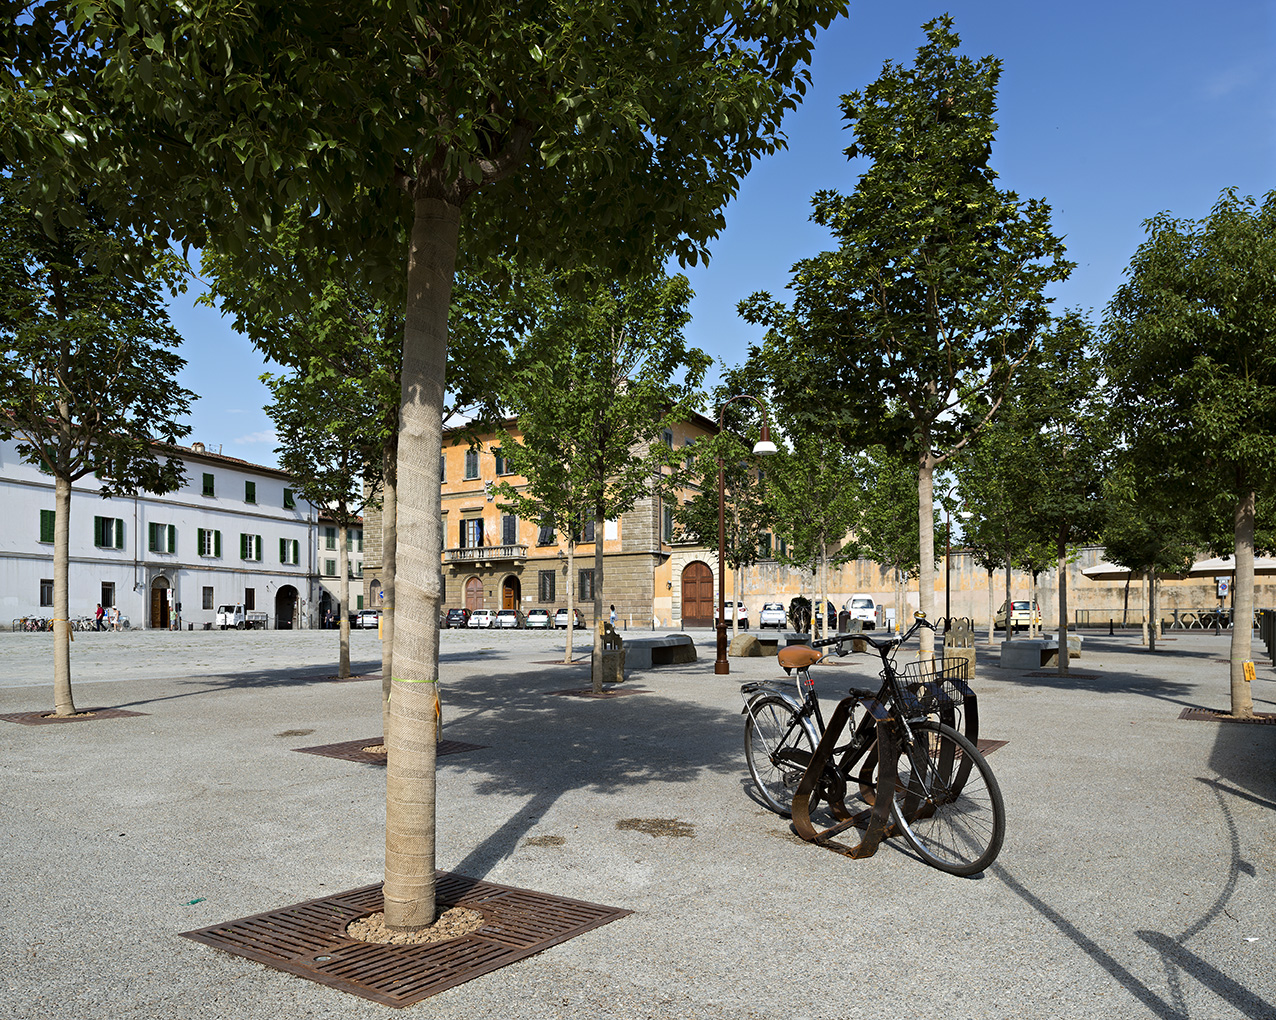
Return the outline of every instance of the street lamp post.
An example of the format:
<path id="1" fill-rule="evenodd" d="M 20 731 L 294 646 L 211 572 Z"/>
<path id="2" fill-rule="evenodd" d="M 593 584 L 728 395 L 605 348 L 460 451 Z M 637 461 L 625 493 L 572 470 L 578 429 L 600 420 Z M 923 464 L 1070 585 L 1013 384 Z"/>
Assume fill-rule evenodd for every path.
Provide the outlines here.
<path id="1" fill-rule="evenodd" d="M 719 601 L 716 628 L 716 655 L 714 669 L 715 675 L 728 675 L 730 671 L 727 655 L 727 632 L 725 614 L 725 495 L 724 463 L 720 454 L 718 460 L 719 529 L 718 540 L 719 551 L 718 560 Z M 759 441 L 755 444 L 752 452 L 757 456 L 773 455 L 778 451 L 770 437 L 765 407 L 759 399 L 744 393 L 729 398 L 722 406 L 719 421 L 719 434 L 723 432 L 726 407 L 732 402 L 743 399 L 750 400 L 757 404 L 763 415 Z"/>

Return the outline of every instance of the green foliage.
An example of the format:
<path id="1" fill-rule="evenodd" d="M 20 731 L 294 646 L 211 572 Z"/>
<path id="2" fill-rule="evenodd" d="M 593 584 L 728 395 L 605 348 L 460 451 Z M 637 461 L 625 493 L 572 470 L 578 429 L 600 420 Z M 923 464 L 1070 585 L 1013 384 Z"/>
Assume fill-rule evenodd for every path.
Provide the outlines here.
<path id="1" fill-rule="evenodd" d="M 0 180 L 0 437 L 20 437 L 19 452 L 29 462 L 68 482 L 93 473 L 103 482 L 103 495 L 171 491 L 183 482 L 182 462 L 164 454 L 157 442 L 174 443 L 189 431 L 179 420 L 188 412 L 193 393 L 174 384 L 184 361 L 175 351 L 182 341 L 167 319 L 166 293 L 180 286 L 180 265 L 167 250 L 121 228 L 101 210 L 84 202 L 77 205 L 77 228 L 41 223 L 27 197 L 37 183 L 20 170 Z"/>
<path id="2" fill-rule="evenodd" d="M 915 575 L 920 568 L 920 545 L 917 477 L 915 468 L 897 455 L 892 455 L 884 446 L 874 446 L 860 457 L 858 474 L 862 490 L 863 510 L 858 523 L 857 539 L 858 553 L 894 570 L 903 577 Z M 934 528 L 942 533 L 937 512 L 934 516 Z"/>

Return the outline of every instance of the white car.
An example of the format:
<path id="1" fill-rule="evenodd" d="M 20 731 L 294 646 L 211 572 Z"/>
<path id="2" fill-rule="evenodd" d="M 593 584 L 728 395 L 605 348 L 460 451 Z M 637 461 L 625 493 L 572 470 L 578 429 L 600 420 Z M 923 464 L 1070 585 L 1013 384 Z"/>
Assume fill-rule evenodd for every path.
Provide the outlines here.
<path id="1" fill-rule="evenodd" d="M 725 605 L 726 620 L 729 625 L 736 617 L 737 612 L 739 617 L 739 625 L 741 629 L 748 629 L 749 622 L 747 608 L 743 602 L 727 601 Z M 715 620 L 718 615 L 718 611 L 715 606 Z"/>
<path id="2" fill-rule="evenodd" d="M 496 615 L 492 610 L 480 609 L 473 612 L 470 617 L 467 626 L 473 629 L 486 629 L 493 628 L 496 624 Z"/>
<path id="3" fill-rule="evenodd" d="M 872 596 L 864 594 L 855 594 L 845 603 L 844 608 L 852 621 L 857 620 L 861 621 L 865 630 L 875 629 L 877 618 L 877 604 Z"/>
<path id="4" fill-rule="evenodd" d="M 758 626 L 762 629 L 772 627 L 782 631 L 788 624 L 787 613 L 782 603 L 774 602 L 769 602 L 764 604 L 759 614 Z"/>
<path id="5" fill-rule="evenodd" d="M 356 618 L 356 626 L 361 629 L 377 629 L 379 625 L 380 615 L 379 611 L 375 610 L 364 610 L 359 612 Z"/>
<path id="6" fill-rule="evenodd" d="M 521 611 L 514 609 L 503 609 L 497 612 L 496 621 L 496 626 L 501 629 L 520 629 L 524 626 L 525 620 Z"/>

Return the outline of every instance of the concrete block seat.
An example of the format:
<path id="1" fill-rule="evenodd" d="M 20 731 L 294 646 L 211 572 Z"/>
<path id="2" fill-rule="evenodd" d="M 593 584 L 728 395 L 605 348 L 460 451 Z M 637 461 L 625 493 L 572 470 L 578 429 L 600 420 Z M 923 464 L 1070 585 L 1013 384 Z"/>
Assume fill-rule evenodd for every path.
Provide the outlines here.
<path id="1" fill-rule="evenodd" d="M 697 658 L 694 642 L 689 634 L 673 634 L 647 637 L 625 637 L 624 646 L 626 655 L 625 664 L 628 669 L 643 669 L 658 666 L 694 662 Z"/>
<path id="2" fill-rule="evenodd" d="M 1057 664 L 1058 649 L 1056 645 L 1048 645 L 1046 641 L 1039 639 L 1017 639 L 1000 643 L 1001 651 L 1000 668 L 1030 671 L 1040 670 L 1043 666 L 1052 666 Z"/>

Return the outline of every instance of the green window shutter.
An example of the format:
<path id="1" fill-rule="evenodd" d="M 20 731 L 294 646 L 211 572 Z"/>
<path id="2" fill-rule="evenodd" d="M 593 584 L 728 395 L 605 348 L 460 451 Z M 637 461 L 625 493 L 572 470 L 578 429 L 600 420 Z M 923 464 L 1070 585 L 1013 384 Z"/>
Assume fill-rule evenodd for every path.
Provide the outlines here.
<path id="1" fill-rule="evenodd" d="M 283 491 L 283 504 L 284 508 L 291 509 L 295 508 L 295 499 L 293 490 L 289 488 L 285 488 Z"/>
<path id="2" fill-rule="evenodd" d="M 52 543 L 54 540 L 55 511 L 49 510 L 40 510 L 40 541 L 46 543 Z"/>
<path id="3" fill-rule="evenodd" d="M 214 536 L 214 555 L 219 558 L 222 555 L 221 542 L 221 533 L 218 529 L 213 532 Z"/>
<path id="4" fill-rule="evenodd" d="M 256 504 L 256 499 L 255 482 L 251 481 L 245 481 L 245 502 Z"/>
<path id="5" fill-rule="evenodd" d="M 288 553 L 287 540 L 282 538 L 279 541 L 279 555 L 281 564 L 288 564 Z"/>
<path id="6" fill-rule="evenodd" d="M 94 520 L 94 546 L 99 547 L 106 545 L 103 533 L 106 519 L 95 515 Z"/>
<path id="7" fill-rule="evenodd" d="M 213 497 L 215 493 L 214 475 L 210 473 L 203 473 L 203 496 Z"/>
<path id="8" fill-rule="evenodd" d="M 167 528 L 167 545 L 166 552 L 175 553 L 177 548 L 176 539 L 176 529 L 174 525 L 169 525 Z"/>
<path id="9" fill-rule="evenodd" d="M 248 548 L 249 536 L 245 534 L 241 533 L 240 538 L 240 557 L 244 560 L 248 559 Z"/>
<path id="10" fill-rule="evenodd" d="M 364 595 L 356 595 L 356 608 L 358 611 L 362 611 L 364 607 Z"/>
<path id="11" fill-rule="evenodd" d="M 197 529 L 197 555 L 202 556 L 206 555 L 207 549 L 206 537 L 208 534 L 207 529 Z"/>
<path id="12" fill-rule="evenodd" d="M 115 536 L 114 547 L 117 549 L 124 549 L 124 519 L 115 519 Z"/>
<path id="13" fill-rule="evenodd" d="M 262 536 L 258 535 L 254 537 L 254 560 L 260 562 L 263 558 L 263 545 Z"/>
<path id="14" fill-rule="evenodd" d="M 298 565 L 300 561 L 299 556 L 299 540 L 292 540 L 292 562 L 294 565 Z"/>
<path id="15" fill-rule="evenodd" d="M 158 550 L 158 525 L 152 522 L 148 524 L 148 550 L 153 552 Z"/>

